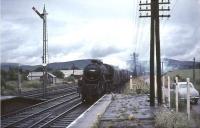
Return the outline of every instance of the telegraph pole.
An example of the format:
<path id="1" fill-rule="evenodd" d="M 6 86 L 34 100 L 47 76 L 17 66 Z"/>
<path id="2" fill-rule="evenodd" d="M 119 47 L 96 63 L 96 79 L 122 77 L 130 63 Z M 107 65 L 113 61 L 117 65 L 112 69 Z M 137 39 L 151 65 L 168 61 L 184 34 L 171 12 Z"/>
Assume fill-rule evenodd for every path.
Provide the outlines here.
<path id="1" fill-rule="evenodd" d="M 74 77 L 74 74 L 75 66 L 73 62 L 72 65 L 73 75 Z"/>
<path id="2" fill-rule="evenodd" d="M 132 55 L 131 55 L 133 58 L 134 69 L 133 70 L 133 76 L 136 77 L 137 77 L 137 65 L 138 53 L 137 55 L 134 51 Z"/>
<path id="3" fill-rule="evenodd" d="M 162 63 L 161 68 L 161 75 L 165 74 L 164 73 L 164 69 L 163 64 L 164 62 L 162 60 L 161 65 Z"/>
<path id="4" fill-rule="evenodd" d="M 151 2 L 148 1 L 148 0 L 145 2 L 140 1 L 139 6 L 140 4 L 140 8 L 139 11 L 141 12 L 139 17 L 142 18 L 150 17 L 151 19 L 151 23 L 150 46 L 150 106 L 154 106 L 155 104 L 155 83 L 154 73 L 155 75 L 155 65 L 154 61 L 156 60 L 156 64 L 157 86 L 157 98 L 159 106 L 161 103 L 162 105 L 162 94 L 161 79 L 161 75 L 160 56 L 160 37 L 159 32 L 160 34 L 159 21 L 159 17 L 170 17 L 170 15 L 159 15 L 159 11 L 170 11 L 169 6 L 167 7 L 169 8 L 164 8 L 163 5 L 165 5 L 170 4 L 169 0 L 167 1 L 162 0 L 160 3 L 159 0 L 151 0 Z M 159 9 L 159 5 L 162 5 L 161 9 L 160 7 Z M 146 12 L 146 15 L 142 14 L 144 12 Z M 155 59 L 154 56 L 155 52 L 156 54 Z M 145 9 L 144 7 L 145 5 Z"/>
<path id="5" fill-rule="evenodd" d="M 32 7 L 32 8 L 39 16 L 43 21 L 43 54 L 42 58 L 43 72 L 43 96 L 45 99 L 46 91 L 46 87 L 48 83 L 48 79 L 47 64 L 47 57 L 48 53 L 46 52 L 48 52 L 47 41 L 47 15 L 48 13 L 46 11 L 45 6 L 44 4 L 43 12 L 42 14 L 38 12 L 39 11 L 34 8 L 36 7 Z"/>
<path id="6" fill-rule="evenodd" d="M 142 76 L 142 70 L 141 63 L 139 64 L 140 68 L 140 76 Z"/>
<path id="7" fill-rule="evenodd" d="M 137 77 L 137 73 L 136 60 L 136 53 L 133 53 L 133 57 L 134 65 L 134 76 Z"/>
<path id="8" fill-rule="evenodd" d="M 193 59 L 193 84 L 195 84 L 195 56 Z"/>
<path id="9" fill-rule="evenodd" d="M 18 64 L 18 94 L 20 97 L 21 93 L 21 77 L 22 69 L 20 69 L 20 64 Z"/>
<path id="10" fill-rule="evenodd" d="M 75 76 L 74 76 L 75 64 L 73 62 L 72 64 L 73 76 L 73 83 L 75 86 Z"/>

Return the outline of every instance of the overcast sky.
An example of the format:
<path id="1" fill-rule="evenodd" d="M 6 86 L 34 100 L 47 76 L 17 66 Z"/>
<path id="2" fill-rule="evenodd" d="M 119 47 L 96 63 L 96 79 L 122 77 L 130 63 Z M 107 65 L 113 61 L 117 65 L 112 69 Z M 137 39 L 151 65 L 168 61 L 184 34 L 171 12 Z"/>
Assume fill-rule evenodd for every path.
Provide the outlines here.
<path id="1" fill-rule="evenodd" d="M 126 63 L 130 58 L 130 54 L 135 51 L 139 54 L 139 58 L 148 60 L 149 58 L 150 19 L 138 18 L 139 13 L 138 8 L 139 0 L 45 0 L 1 0 L 1 52 L 1 62 L 12 62 L 24 64 L 41 64 L 42 48 L 42 21 L 38 15 L 31 9 L 33 5 L 40 12 L 42 12 L 44 4 L 48 13 L 48 36 L 49 58 L 49 62 L 62 62 L 80 59 L 95 58 L 101 59 L 105 62 L 111 64 L 116 65 L 122 68 L 127 67 Z M 192 60 L 193 56 L 200 60 L 200 0 L 171 0 L 171 11 L 169 12 L 171 16 L 170 19 L 160 18 L 161 46 L 161 56 L 174 59 L 185 60 Z"/>

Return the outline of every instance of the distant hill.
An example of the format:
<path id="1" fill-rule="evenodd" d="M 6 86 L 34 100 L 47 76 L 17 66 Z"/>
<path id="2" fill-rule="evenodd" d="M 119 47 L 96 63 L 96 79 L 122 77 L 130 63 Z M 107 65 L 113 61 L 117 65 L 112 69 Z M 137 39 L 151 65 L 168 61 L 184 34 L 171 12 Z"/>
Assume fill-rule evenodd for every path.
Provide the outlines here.
<path id="1" fill-rule="evenodd" d="M 181 69 L 193 69 L 193 61 L 182 61 L 173 59 L 165 58 L 163 60 L 162 58 L 163 65 L 164 69 L 163 67 L 164 72 L 165 72 Z M 149 71 L 150 66 L 149 65 L 149 61 L 143 60 L 145 61 L 140 61 L 141 65 L 141 68 L 140 65 L 137 65 L 137 71 L 140 72 L 140 71 L 142 72 L 149 73 L 150 69 Z M 198 69 L 200 69 L 200 62 L 196 62 L 195 64 L 195 68 Z M 162 68 L 162 65 L 161 66 Z"/>
<path id="2" fill-rule="evenodd" d="M 193 75 L 193 70 L 191 69 L 177 69 L 179 70 L 174 70 L 166 73 L 165 76 L 169 76 L 173 79 L 176 79 L 174 78 L 178 75 L 180 78 L 179 82 L 180 81 L 186 81 L 186 78 L 190 78 L 190 81 L 193 82 L 193 83 L 195 87 L 195 88 L 199 90 L 197 91 L 200 91 L 200 69 L 196 69 L 195 72 L 195 84 L 194 84 Z"/>
<path id="3" fill-rule="evenodd" d="M 79 69 L 83 69 L 86 65 L 90 63 L 91 59 L 85 59 L 81 60 L 77 60 L 66 62 L 57 62 L 48 64 L 48 68 L 50 68 L 54 70 L 69 69 L 71 69 L 73 64 Z M 163 62 L 164 62 L 164 72 L 171 71 L 169 70 L 182 69 L 192 69 L 193 67 L 193 61 L 183 61 L 171 59 L 165 58 Z M 6 70 L 8 70 L 10 68 L 18 68 L 18 63 L 1 63 L 1 69 Z M 20 66 L 23 70 L 27 70 L 32 71 L 41 66 L 42 65 L 32 65 L 34 66 L 28 65 L 22 65 Z M 143 72 L 145 69 L 148 73 L 149 69 L 149 62 L 147 61 L 142 61 L 142 68 Z M 196 68 L 199 68 L 200 70 L 200 62 L 196 62 Z M 139 69 L 138 70 L 139 72 Z"/>
<path id="4" fill-rule="evenodd" d="M 170 71 L 168 70 L 181 69 L 192 69 L 193 67 L 193 61 L 184 61 L 176 60 L 172 59 L 164 58 L 164 62 L 163 60 L 164 64 L 165 70 Z M 195 65 L 196 68 L 199 69 L 200 69 L 200 62 L 196 62 Z"/>
<path id="5" fill-rule="evenodd" d="M 53 69 L 56 70 L 67 69 L 71 69 L 74 63 L 74 66 L 80 69 L 82 69 L 91 62 L 91 59 L 85 59 L 83 60 L 78 60 L 66 62 L 62 62 L 50 63 L 48 66 L 48 67 Z"/>
<path id="6" fill-rule="evenodd" d="M 91 59 L 85 59 L 83 60 L 77 60 L 66 62 L 62 62 L 50 63 L 48 64 L 48 68 L 50 68 L 54 70 L 69 69 L 71 69 L 73 65 L 73 63 L 75 67 L 79 69 L 83 69 L 84 67 L 90 63 Z M 4 70 L 9 70 L 9 68 L 18 68 L 19 64 L 17 63 L 1 63 L 1 69 Z M 21 70 L 27 70 L 32 71 L 41 66 L 42 65 L 32 65 L 34 66 L 28 65 L 21 65 L 19 66 L 23 69 Z"/>

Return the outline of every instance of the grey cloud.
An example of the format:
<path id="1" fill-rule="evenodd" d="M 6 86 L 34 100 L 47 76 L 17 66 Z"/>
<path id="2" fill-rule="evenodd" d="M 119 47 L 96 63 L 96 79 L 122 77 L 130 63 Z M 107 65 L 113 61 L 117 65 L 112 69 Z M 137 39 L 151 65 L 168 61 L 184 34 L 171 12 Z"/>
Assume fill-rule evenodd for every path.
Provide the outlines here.
<path id="1" fill-rule="evenodd" d="M 95 46 L 90 50 L 89 54 L 93 57 L 91 58 L 98 58 L 105 57 L 112 54 L 118 53 L 122 51 L 123 50 L 112 46 L 105 47 L 101 47 Z"/>
<path id="2" fill-rule="evenodd" d="M 95 7 L 85 4 L 80 0 L 73 0 L 69 1 L 61 0 L 54 0 L 48 1 L 42 0 L 38 1 L 30 0 L 1 0 L 1 10 L 2 16 L 1 22 L 8 23 L 22 27 L 14 31 L 9 24 L 1 28 L 1 45 L 2 49 L 3 61 L 9 61 L 14 62 L 18 61 L 27 63 L 40 62 L 41 58 L 42 48 L 42 22 L 35 12 L 31 9 L 33 5 L 41 12 L 43 8 L 43 4 L 46 3 L 48 14 L 48 35 L 52 37 L 56 35 L 63 34 L 63 31 L 67 31 L 66 25 L 71 25 L 71 22 L 75 23 L 83 22 L 75 19 L 81 19 L 88 20 L 93 19 L 122 18 L 130 18 L 132 14 L 131 10 L 130 12 L 122 10 L 119 8 L 113 10 L 109 8 Z M 199 35 L 200 31 L 199 27 L 200 17 L 200 13 L 199 4 L 194 0 L 191 1 L 186 0 L 182 1 L 178 1 L 174 9 L 170 12 L 172 17 L 167 21 L 169 25 L 177 26 L 177 27 L 181 26 L 183 28 L 181 30 L 172 32 L 168 35 L 167 39 L 161 39 L 161 41 L 164 40 L 161 45 L 164 49 L 164 55 L 171 58 L 179 56 L 190 55 L 191 50 L 199 48 L 200 42 L 200 37 Z M 49 41 L 49 54 L 55 56 L 60 54 L 58 53 L 66 53 L 75 51 L 79 50 L 81 52 L 85 51 L 87 55 L 88 54 L 94 58 L 103 57 L 113 54 L 118 53 L 123 50 L 118 48 L 110 46 L 106 47 L 94 47 L 88 50 L 88 47 L 84 43 L 76 44 L 71 44 L 69 47 L 61 46 L 52 47 L 51 43 L 57 43 Z M 68 16 L 72 16 L 72 20 L 68 17 Z M 198 52 L 192 54 L 198 55 Z M 186 25 L 189 28 L 185 28 Z M 23 28 L 27 28 L 24 31 Z"/>
<path id="3" fill-rule="evenodd" d="M 77 43 L 75 44 L 73 44 L 69 46 L 57 45 L 56 47 L 50 46 L 49 47 L 49 54 L 55 54 L 55 55 L 60 53 L 63 52 L 61 53 L 66 53 L 74 51 L 77 51 L 83 47 L 83 44 L 79 43 L 81 44 Z"/>
<path id="4" fill-rule="evenodd" d="M 20 43 L 16 42 L 18 43 L 14 42 L 16 43 L 12 43 L 12 45 L 9 45 L 5 47 L 4 45 L 2 48 L 2 60 L 6 62 L 9 60 L 16 60 L 18 58 L 22 58 L 20 57 L 26 58 L 22 61 L 24 62 L 28 60 L 33 57 L 39 57 L 39 59 L 42 53 L 42 46 L 40 49 L 40 47 L 36 45 L 34 46 L 30 46 L 32 47 L 25 45 L 20 45 Z"/>
<path id="5" fill-rule="evenodd" d="M 174 32 L 170 33 L 170 35 L 168 39 L 164 41 L 167 44 L 164 44 L 162 49 L 164 49 L 165 53 L 164 53 L 166 57 L 172 57 L 183 56 L 182 60 L 183 59 L 187 59 L 183 57 L 187 55 L 194 51 L 197 47 L 198 46 L 200 45 L 200 41 L 198 33 L 199 29 L 198 27 L 196 28 L 191 27 L 187 28 L 182 27 L 179 31 Z M 196 52 L 196 56 L 198 55 Z"/>
<path id="6" fill-rule="evenodd" d="M 190 24 L 192 26 L 197 25 L 199 24 L 200 16 L 200 12 L 199 5 L 197 0 L 193 0 L 189 1 L 187 0 L 183 0 L 185 1 L 178 1 L 175 6 L 171 13 L 171 19 L 175 21 L 175 23 L 180 24 Z"/>
<path id="7" fill-rule="evenodd" d="M 184 58 L 189 55 L 192 55 L 192 57 L 197 56 L 198 56 L 197 50 L 196 49 L 200 44 L 200 38 L 199 33 L 200 29 L 199 25 L 200 19 L 200 11 L 199 6 L 197 3 L 197 1 L 178 1 L 174 9 L 171 13 L 171 17 L 167 22 L 168 25 L 166 26 L 174 26 L 174 30 L 171 31 L 165 39 L 160 39 L 162 40 L 164 44 L 161 44 L 163 51 L 164 49 L 163 56 L 165 56 L 166 57 L 185 60 L 189 58 Z M 193 52 L 196 51 L 196 53 Z"/>
<path id="8" fill-rule="evenodd" d="M 16 39 L 10 39 L 6 41 L 5 41 L 3 45 L 1 47 L 2 52 L 1 50 L 1 52 L 6 55 L 7 53 L 8 52 L 18 48 L 19 46 L 20 48 L 20 42 L 19 44 L 20 40 Z"/>

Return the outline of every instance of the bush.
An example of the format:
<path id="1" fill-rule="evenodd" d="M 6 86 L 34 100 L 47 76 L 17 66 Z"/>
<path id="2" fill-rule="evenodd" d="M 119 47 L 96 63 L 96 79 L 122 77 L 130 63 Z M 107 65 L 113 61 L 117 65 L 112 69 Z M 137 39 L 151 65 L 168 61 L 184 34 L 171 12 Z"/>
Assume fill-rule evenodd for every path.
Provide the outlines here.
<path id="1" fill-rule="evenodd" d="M 158 128 L 189 128 L 193 127 L 190 125 L 192 124 L 190 120 L 189 122 L 187 119 L 187 115 L 183 113 L 177 113 L 173 111 L 165 110 L 163 110 L 157 113 L 156 114 L 155 123 L 155 127 Z"/>
<path id="2" fill-rule="evenodd" d="M 23 88 L 39 88 L 43 85 L 42 84 L 40 81 L 36 80 L 32 80 L 30 81 L 24 81 L 22 85 Z"/>
<path id="3" fill-rule="evenodd" d="M 64 79 L 64 80 L 68 82 L 72 82 L 75 81 L 74 76 L 72 76 L 72 75 L 68 77 Z"/>
<path id="4" fill-rule="evenodd" d="M 52 73 L 52 74 L 59 78 L 64 78 L 64 76 L 63 72 L 62 72 L 58 70 L 57 70 Z"/>
<path id="5" fill-rule="evenodd" d="M 1 91 L 4 96 L 4 94 L 8 94 L 12 95 L 13 94 L 14 95 L 17 91 L 18 87 L 17 89 L 17 82 L 15 81 L 9 81 L 4 84 L 7 86 L 2 86 Z"/>
<path id="6" fill-rule="evenodd" d="M 11 90 L 15 91 L 13 90 L 17 89 L 17 85 L 19 84 L 15 81 L 8 81 L 7 83 L 6 81 L 6 85 L 5 89 Z"/>
<path id="7" fill-rule="evenodd" d="M 196 84 L 195 87 L 200 93 L 200 79 L 196 80 Z"/>
<path id="8" fill-rule="evenodd" d="M 180 103 L 178 105 L 179 111 L 183 111 L 181 112 L 186 111 L 186 105 L 187 107 L 186 100 L 184 101 L 182 100 L 181 102 L 180 99 L 178 103 Z M 171 103 L 171 105 L 170 103 L 171 108 L 176 108 L 176 103 L 175 96 L 175 92 L 171 92 L 170 96 L 171 95 L 170 99 Z"/>

